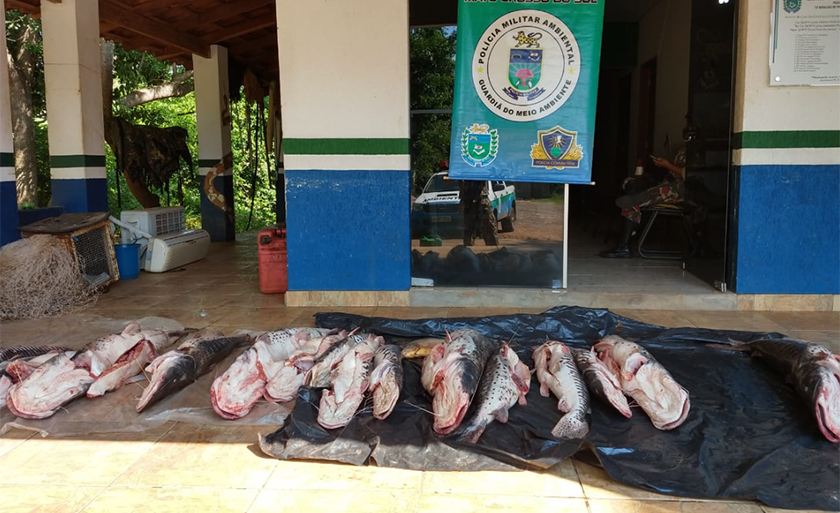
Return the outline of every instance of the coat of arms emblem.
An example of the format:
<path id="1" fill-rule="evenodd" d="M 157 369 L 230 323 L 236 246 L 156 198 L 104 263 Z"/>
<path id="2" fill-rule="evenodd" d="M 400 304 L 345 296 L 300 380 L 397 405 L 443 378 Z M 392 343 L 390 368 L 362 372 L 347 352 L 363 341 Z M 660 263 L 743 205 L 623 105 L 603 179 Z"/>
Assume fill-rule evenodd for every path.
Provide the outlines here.
<path id="1" fill-rule="evenodd" d="M 465 129 L 462 134 L 461 141 L 461 150 L 462 158 L 470 165 L 474 167 L 483 167 L 488 165 L 494 161 L 498 152 L 498 145 L 499 141 L 498 130 L 492 129 L 486 124 L 474 124 Z"/>
<path id="2" fill-rule="evenodd" d="M 576 143 L 577 132 L 566 130 L 558 126 L 549 130 L 538 132 L 539 141 L 533 145 L 531 151 L 532 167 L 542 167 L 550 169 L 579 168 L 583 156 L 582 147 Z"/>

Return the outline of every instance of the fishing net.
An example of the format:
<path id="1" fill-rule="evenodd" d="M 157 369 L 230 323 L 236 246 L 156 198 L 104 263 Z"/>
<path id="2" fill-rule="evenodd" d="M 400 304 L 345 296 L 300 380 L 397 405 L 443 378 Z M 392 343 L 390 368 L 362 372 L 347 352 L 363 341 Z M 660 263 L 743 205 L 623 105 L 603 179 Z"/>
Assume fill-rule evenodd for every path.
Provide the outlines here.
<path id="1" fill-rule="evenodd" d="M 101 290 L 91 288 L 81 272 L 79 264 L 72 254 L 61 244 L 56 244 L 56 238 L 46 235 L 37 235 L 5 245 L 0 252 L 0 319 L 12 319 L 37 318 L 76 311 L 96 301 Z"/>

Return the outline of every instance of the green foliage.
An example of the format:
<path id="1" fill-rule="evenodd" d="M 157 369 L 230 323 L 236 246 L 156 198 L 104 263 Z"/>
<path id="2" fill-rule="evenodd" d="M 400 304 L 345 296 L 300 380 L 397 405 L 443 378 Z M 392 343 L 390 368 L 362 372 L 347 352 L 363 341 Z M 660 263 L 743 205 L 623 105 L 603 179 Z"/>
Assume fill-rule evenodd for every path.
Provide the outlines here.
<path id="1" fill-rule="evenodd" d="M 30 85 L 34 112 L 36 117 L 44 117 L 46 113 L 46 102 L 44 80 L 43 47 L 41 25 L 41 21 L 27 14 L 23 14 L 15 9 L 5 11 L 5 32 L 8 52 L 12 55 L 16 55 L 19 50 L 21 44 L 26 44 L 33 57 L 34 66 Z M 35 32 L 35 43 L 21 43 L 18 39 L 27 28 Z"/>
<path id="2" fill-rule="evenodd" d="M 412 110 L 429 109 L 451 109 L 453 101 L 455 70 L 455 32 L 441 28 L 412 29 L 410 36 L 410 78 L 411 96 L 410 101 Z M 415 190 L 421 189 L 431 175 L 438 171 L 440 162 L 449 160 L 449 152 L 451 128 L 451 114 L 413 114 L 411 121 L 411 155 Z"/>

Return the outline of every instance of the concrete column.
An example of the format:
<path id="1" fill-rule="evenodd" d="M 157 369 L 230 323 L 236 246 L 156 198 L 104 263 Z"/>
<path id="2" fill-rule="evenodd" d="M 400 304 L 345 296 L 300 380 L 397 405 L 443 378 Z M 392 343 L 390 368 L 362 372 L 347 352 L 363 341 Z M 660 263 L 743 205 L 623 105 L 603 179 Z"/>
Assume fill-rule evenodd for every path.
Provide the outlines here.
<path id="1" fill-rule="evenodd" d="M 43 1 L 41 7 L 42 19 L 46 98 L 49 127 L 50 161 L 52 182 L 52 204 L 64 206 L 66 212 L 108 211 L 104 140 L 104 127 L 102 103 L 98 3 L 85 0 L 64 0 L 59 3 Z"/>
<path id="2" fill-rule="evenodd" d="M 286 305 L 322 304 L 345 305 L 407 305 L 410 285 L 410 205 L 408 0 L 369 0 L 364 2 L 288 0 L 277 3 L 278 37 L 285 176 L 289 278 Z"/>
<path id="3" fill-rule="evenodd" d="M 193 55 L 199 159 L 199 166 L 202 221 L 202 228 L 209 232 L 212 242 L 235 240 L 235 228 L 232 167 L 231 132 L 231 117 L 229 105 L 228 74 L 228 62 L 227 49 L 213 44 L 210 59 Z"/>
<path id="4" fill-rule="evenodd" d="M 0 246 L 16 240 L 20 237 L 18 230 L 18 206 L 16 192 L 13 141 L 11 119 L 9 79 L 6 55 L 6 41 L 5 36 L 0 43 L 0 82 Z M 5 0 L 0 0 L 0 7 L 3 11 L 4 25 L 5 23 Z"/>

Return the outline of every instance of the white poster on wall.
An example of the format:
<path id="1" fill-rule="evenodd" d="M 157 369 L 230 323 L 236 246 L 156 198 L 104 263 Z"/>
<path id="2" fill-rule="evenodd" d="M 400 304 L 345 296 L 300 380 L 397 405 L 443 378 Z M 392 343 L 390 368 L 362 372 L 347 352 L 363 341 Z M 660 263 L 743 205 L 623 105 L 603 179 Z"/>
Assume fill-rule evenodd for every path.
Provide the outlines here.
<path id="1" fill-rule="evenodd" d="M 840 85 L 840 0 L 773 0 L 774 4 L 770 46 L 770 85 L 782 86 L 801 85 Z"/>

